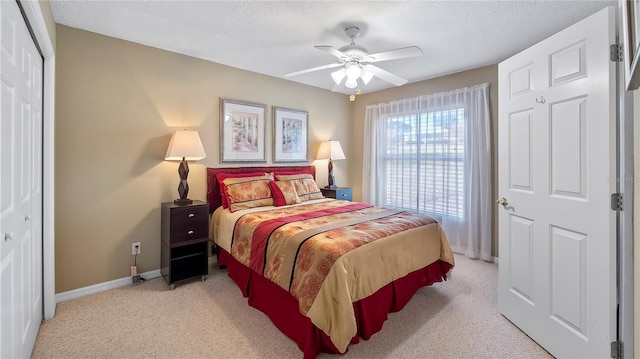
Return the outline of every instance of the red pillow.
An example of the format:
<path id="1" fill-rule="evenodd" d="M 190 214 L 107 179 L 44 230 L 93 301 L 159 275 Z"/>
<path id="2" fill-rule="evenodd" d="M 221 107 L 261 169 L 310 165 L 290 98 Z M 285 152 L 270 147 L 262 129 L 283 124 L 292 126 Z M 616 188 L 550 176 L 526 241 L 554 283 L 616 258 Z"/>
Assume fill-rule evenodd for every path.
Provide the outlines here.
<path id="1" fill-rule="evenodd" d="M 271 181 L 270 180 L 269 185 L 271 189 L 272 195 L 274 202 L 275 207 L 286 205 L 286 201 L 282 192 L 278 186 L 277 185 L 275 181 Z"/>
<path id="2" fill-rule="evenodd" d="M 217 173 L 216 175 L 219 185 L 223 208 L 228 208 L 229 206 L 228 196 L 226 192 L 226 187 L 222 182 L 227 178 L 232 178 L 253 177 L 264 176 L 266 172 L 255 172 L 251 173 Z"/>
<path id="3" fill-rule="evenodd" d="M 301 199 L 297 194 L 294 185 L 291 181 L 279 181 L 277 182 L 272 180 L 269 183 L 273 200 L 276 207 L 287 205 L 296 204 L 301 203 Z"/>

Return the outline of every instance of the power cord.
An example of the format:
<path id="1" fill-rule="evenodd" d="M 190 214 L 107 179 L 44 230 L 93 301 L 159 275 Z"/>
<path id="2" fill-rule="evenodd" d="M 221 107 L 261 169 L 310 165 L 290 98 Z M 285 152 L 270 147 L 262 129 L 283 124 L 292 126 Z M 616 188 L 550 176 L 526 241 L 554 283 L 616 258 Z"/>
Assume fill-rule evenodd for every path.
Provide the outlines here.
<path id="1" fill-rule="evenodd" d="M 137 269 L 137 260 L 138 250 L 136 246 L 136 255 L 134 257 L 134 267 L 135 265 Z M 139 281 L 144 282 L 146 279 L 142 277 L 139 274 L 138 277 Z"/>
<path id="2" fill-rule="evenodd" d="M 132 276 L 132 282 L 133 284 L 145 281 L 144 277 L 143 279 L 138 273 L 137 275 L 137 257 L 139 250 L 139 248 L 136 244 L 135 248 L 134 263 L 133 269 L 134 267 L 136 270 L 136 275 Z"/>

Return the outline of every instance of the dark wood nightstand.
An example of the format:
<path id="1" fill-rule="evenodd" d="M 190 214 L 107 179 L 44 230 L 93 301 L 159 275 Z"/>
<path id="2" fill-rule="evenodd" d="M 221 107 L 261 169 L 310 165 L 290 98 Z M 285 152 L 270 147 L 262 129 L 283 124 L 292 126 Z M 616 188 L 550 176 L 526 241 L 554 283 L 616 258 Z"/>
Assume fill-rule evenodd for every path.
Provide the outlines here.
<path id="1" fill-rule="evenodd" d="M 338 187 L 334 189 L 326 188 L 320 188 L 320 189 L 322 193 L 325 197 L 350 201 L 352 200 L 352 189 L 347 187 Z"/>
<path id="2" fill-rule="evenodd" d="M 206 280 L 208 273 L 208 234 L 209 226 L 208 205 L 203 202 L 194 200 L 191 205 L 177 205 L 172 202 L 162 203 L 161 214 L 162 225 L 161 236 L 161 273 L 173 291 L 176 282 L 200 276 L 202 281 Z"/>

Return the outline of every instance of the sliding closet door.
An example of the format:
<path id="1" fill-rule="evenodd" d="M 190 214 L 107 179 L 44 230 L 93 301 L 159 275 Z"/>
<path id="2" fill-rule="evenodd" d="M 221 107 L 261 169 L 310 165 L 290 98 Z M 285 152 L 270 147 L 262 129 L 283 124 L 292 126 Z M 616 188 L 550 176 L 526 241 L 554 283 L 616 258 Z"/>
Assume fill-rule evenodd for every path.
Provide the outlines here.
<path id="1" fill-rule="evenodd" d="M 0 113 L 1 117 L 0 134 L 0 321 L 0 358 L 26 358 L 30 356 L 43 315 L 42 310 L 42 114 L 42 77 L 43 61 L 31 37 L 16 1 L 0 1 Z"/>

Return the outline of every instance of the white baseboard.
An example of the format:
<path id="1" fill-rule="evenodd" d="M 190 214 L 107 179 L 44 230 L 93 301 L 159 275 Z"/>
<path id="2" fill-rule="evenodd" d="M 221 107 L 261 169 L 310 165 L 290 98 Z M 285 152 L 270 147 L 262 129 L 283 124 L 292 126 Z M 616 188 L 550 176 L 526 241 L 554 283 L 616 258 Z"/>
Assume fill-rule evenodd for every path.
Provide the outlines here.
<path id="1" fill-rule="evenodd" d="M 466 250 L 462 248 L 455 246 L 451 246 L 451 248 L 452 252 L 456 254 L 465 255 Z M 499 259 L 497 256 L 493 256 L 492 255 L 491 260 L 487 260 L 487 262 L 490 262 L 498 264 L 499 263 Z"/>
<path id="2" fill-rule="evenodd" d="M 58 303 L 69 300 L 82 297 L 88 295 L 93 294 L 120 287 L 132 284 L 131 276 L 121 278 L 85 287 L 76 289 L 69 291 L 56 294 L 56 303 Z M 140 273 L 141 277 L 147 280 L 153 279 L 161 276 L 160 269 L 149 271 L 150 272 Z"/>

